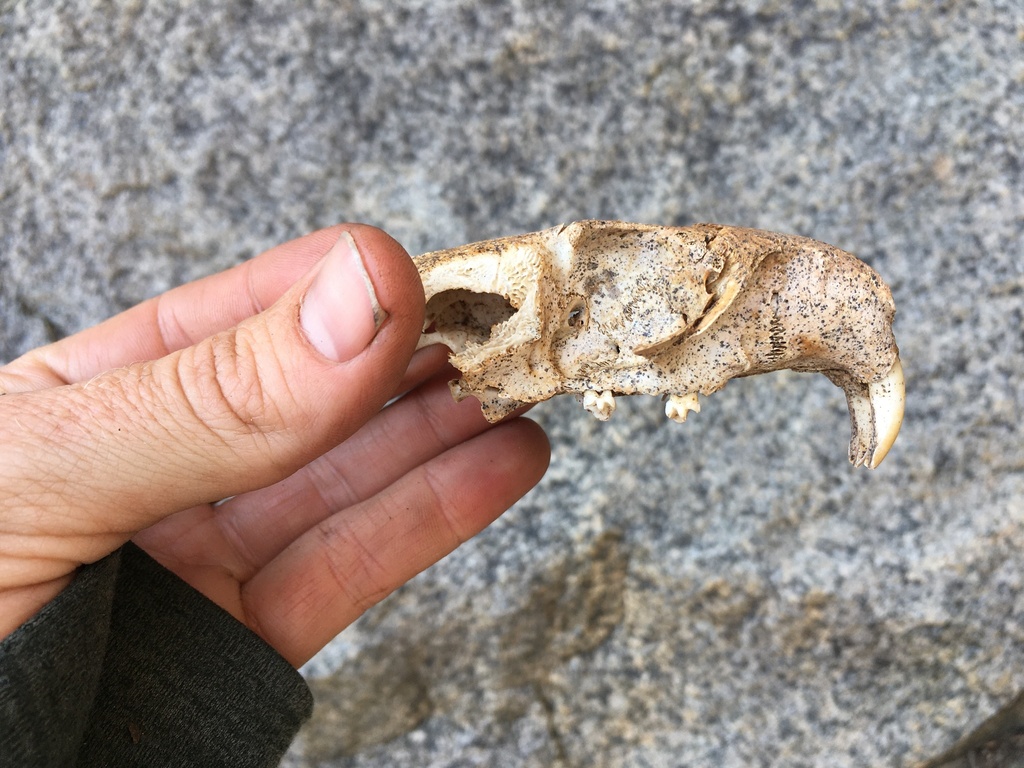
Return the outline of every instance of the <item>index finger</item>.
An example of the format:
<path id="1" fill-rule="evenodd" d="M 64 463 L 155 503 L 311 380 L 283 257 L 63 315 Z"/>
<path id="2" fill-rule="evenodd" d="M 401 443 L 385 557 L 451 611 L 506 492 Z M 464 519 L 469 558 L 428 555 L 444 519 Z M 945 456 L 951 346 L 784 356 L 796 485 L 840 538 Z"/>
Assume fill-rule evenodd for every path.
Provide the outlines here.
<path id="1" fill-rule="evenodd" d="M 348 229 L 358 242 L 363 225 L 339 225 L 324 229 L 274 247 L 254 258 L 221 272 L 169 290 L 86 330 L 32 351 L 1 368 L 5 390 L 35 389 L 88 380 L 102 372 L 137 362 L 157 359 L 173 351 L 190 346 L 211 335 L 232 327 L 270 306 L 323 256 L 338 239 L 342 230 Z M 402 250 L 397 242 L 391 241 L 394 248 Z"/>

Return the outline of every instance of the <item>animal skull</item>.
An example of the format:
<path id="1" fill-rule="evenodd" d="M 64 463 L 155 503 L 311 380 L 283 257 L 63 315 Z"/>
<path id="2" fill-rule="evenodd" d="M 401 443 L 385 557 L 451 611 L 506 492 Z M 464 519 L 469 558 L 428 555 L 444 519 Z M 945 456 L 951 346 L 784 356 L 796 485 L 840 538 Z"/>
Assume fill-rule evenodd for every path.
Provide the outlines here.
<path id="1" fill-rule="evenodd" d="M 667 396 L 666 413 L 675 422 L 700 409 L 696 394 L 711 395 L 730 379 L 781 369 L 822 372 L 846 392 L 852 425 L 850 461 L 873 468 L 882 461 L 899 432 L 904 408 L 904 378 L 891 326 L 895 309 L 890 291 L 875 271 L 849 253 L 807 238 L 712 224 L 683 227 L 663 227 L 611 221 L 581 221 L 543 231 L 486 241 L 415 257 L 426 295 L 426 323 L 419 347 L 440 343 L 451 349 L 450 361 L 463 377 L 450 383 L 455 399 L 476 396 L 488 421 L 497 421 L 521 406 L 564 393 L 576 393 L 587 410 L 603 421 L 614 411 L 614 395 L 658 394 Z"/>

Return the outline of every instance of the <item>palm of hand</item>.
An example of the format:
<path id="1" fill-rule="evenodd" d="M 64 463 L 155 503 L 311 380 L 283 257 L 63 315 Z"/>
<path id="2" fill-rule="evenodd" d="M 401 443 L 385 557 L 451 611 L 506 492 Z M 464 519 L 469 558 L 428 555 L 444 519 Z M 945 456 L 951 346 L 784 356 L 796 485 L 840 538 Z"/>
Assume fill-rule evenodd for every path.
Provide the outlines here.
<path id="1" fill-rule="evenodd" d="M 474 402 L 453 403 L 443 376 L 434 378 L 382 412 L 352 438 L 279 483 L 213 504 L 203 504 L 168 517 L 136 536 L 134 541 L 176 574 L 262 636 L 291 661 L 305 660 L 348 624 L 412 576 L 477 533 L 521 493 L 518 480 L 507 476 L 520 451 L 524 434 L 533 432 L 528 423 L 506 425 L 511 428 L 482 434 L 488 427 Z"/>

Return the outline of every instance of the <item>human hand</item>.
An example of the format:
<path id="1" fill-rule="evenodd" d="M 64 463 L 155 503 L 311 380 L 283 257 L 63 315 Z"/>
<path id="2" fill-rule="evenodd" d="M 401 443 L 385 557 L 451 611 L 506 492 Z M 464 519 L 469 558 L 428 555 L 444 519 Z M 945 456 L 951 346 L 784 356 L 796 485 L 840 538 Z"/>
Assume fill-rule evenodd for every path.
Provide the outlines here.
<path id="1" fill-rule="evenodd" d="M 445 356 L 442 347 L 413 353 L 423 322 L 423 294 L 417 272 L 402 248 L 385 234 L 367 226 L 330 228 L 282 245 L 228 271 L 169 291 L 90 329 L 32 352 L 0 368 L 0 476 L 0 637 L 6 636 L 61 592 L 80 565 L 98 560 L 130 539 L 264 639 L 298 667 L 369 607 L 485 527 L 539 480 L 546 468 L 550 450 L 539 426 L 521 418 L 490 428 L 473 399 L 456 405 L 444 383 Z"/>

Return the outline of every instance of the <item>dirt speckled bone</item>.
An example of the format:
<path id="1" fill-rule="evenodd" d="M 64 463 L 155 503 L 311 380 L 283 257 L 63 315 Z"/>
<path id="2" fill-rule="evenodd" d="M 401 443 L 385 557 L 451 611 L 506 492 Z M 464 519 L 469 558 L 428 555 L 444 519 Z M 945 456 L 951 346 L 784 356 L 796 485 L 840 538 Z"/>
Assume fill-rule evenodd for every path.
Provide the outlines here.
<path id="1" fill-rule="evenodd" d="M 850 458 L 854 465 L 878 466 L 896 438 L 903 416 L 904 380 L 891 325 L 895 311 L 891 293 L 875 271 L 849 253 L 808 238 L 713 224 L 665 227 L 610 221 L 580 221 L 542 231 L 472 244 L 415 257 L 427 299 L 426 323 L 419 347 L 445 343 L 462 378 L 450 384 L 455 398 L 476 397 L 490 422 L 504 418 L 522 404 L 542 401 L 561 393 L 574 393 L 599 420 L 611 417 L 617 395 L 666 395 L 666 415 L 678 422 L 700 409 L 696 394 L 711 395 L 730 379 L 782 369 L 823 373 L 846 392 L 852 423 Z"/>

